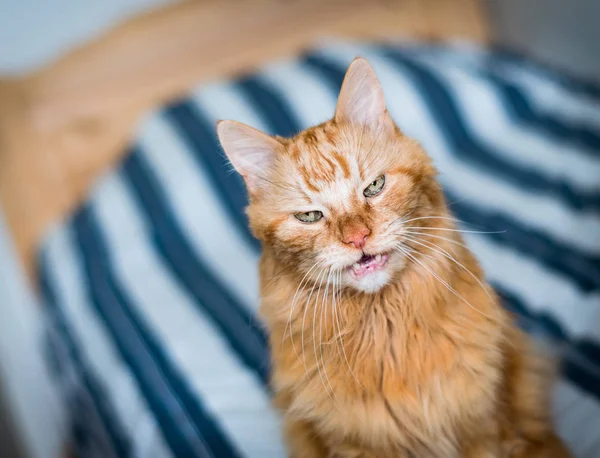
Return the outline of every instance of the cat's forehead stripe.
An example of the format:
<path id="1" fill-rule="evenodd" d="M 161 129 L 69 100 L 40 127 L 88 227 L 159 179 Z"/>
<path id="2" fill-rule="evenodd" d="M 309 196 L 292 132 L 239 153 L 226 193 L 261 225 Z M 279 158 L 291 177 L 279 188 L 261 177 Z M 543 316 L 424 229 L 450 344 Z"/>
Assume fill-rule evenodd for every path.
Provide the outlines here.
<path id="1" fill-rule="evenodd" d="M 345 179 L 351 178 L 350 177 L 350 168 L 347 159 L 340 153 L 334 150 L 333 149 L 332 154 L 334 158 L 337 162 L 343 173 Z"/>
<path id="2" fill-rule="evenodd" d="M 319 190 L 315 187 L 315 182 L 321 182 L 327 184 L 340 179 L 350 179 L 354 167 L 350 163 L 345 153 L 341 151 L 325 137 L 324 130 L 310 130 L 298 137 L 296 143 L 290 150 L 290 156 L 294 161 L 300 175 L 307 187 L 313 191 Z"/>
<path id="3" fill-rule="evenodd" d="M 350 163 L 339 153 L 328 155 L 320 155 L 317 157 L 307 158 L 307 160 L 299 163 L 297 167 L 300 177 L 307 188 L 314 192 L 319 192 L 332 186 L 343 185 L 352 180 L 352 173 Z"/>

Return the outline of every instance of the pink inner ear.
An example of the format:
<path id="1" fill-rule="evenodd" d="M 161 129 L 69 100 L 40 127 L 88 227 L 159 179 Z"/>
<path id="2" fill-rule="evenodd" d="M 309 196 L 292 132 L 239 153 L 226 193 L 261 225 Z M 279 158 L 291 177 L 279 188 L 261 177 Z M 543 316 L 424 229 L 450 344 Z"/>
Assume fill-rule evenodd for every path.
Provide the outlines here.
<path id="1" fill-rule="evenodd" d="M 235 121 L 220 121 L 217 127 L 217 132 L 222 146 L 228 158 L 238 173 L 242 175 L 250 192 L 253 192 L 267 183 L 266 177 L 273 163 L 278 150 L 282 148 L 282 144 L 278 140 L 251 127 Z"/>
<path id="2" fill-rule="evenodd" d="M 337 121 L 346 122 L 358 125 L 364 125 L 374 130 L 379 130 L 386 113 L 385 101 L 383 91 L 379 82 L 372 68 L 366 60 L 362 58 L 357 58 L 351 64 L 346 74 L 338 100 L 335 117 Z"/>

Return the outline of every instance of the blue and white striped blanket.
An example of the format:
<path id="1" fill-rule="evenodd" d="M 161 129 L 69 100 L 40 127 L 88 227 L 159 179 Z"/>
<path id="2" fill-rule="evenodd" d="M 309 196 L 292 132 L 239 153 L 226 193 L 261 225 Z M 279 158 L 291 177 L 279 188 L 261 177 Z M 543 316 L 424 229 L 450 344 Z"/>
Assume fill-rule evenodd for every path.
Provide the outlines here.
<path id="1" fill-rule="evenodd" d="M 72 440 L 82 456 L 264 458 L 285 456 L 277 414 L 269 405 L 267 334 L 256 317 L 258 292 L 257 269 L 260 246 L 249 233 L 243 209 L 247 200 L 240 178 L 230 173 L 215 136 L 215 120 L 226 118 L 238 120 L 274 134 L 290 135 L 331 116 L 346 67 L 355 55 L 365 55 L 380 77 L 392 115 L 405 133 L 420 140 L 437 164 L 451 208 L 459 219 L 491 233 L 466 233 L 467 242 L 480 259 L 493 285 L 527 330 L 550 337 L 565 356 L 561 377 L 555 392 L 555 416 L 561 432 L 578 457 L 600 457 L 600 90 L 578 86 L 516 58 L 462 46 L 444 47 L 411 44 L 397 47 L 333 44 L 296 59 L 272 63 L 255 74 L 234 80 L 202 84 L 187 96 L 149 115 L 141 124 L 128 155 L 117 168 L 99 181 L 86 201 L 68 220 L 51 230 L 40 251 L 39 273 L 48 326 L 45 348 L 70 413 Z"/>

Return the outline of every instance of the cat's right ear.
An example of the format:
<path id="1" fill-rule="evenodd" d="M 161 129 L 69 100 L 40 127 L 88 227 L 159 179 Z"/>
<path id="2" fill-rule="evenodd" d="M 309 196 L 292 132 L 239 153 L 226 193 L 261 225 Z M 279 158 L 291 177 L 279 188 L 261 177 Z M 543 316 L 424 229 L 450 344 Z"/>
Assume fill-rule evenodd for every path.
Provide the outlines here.
<path id="1" fill-rule="evenodd" d="M 387 113 L 383 90 L 379 81 L 373 69 L 365 59 L 358 57 L 350 64 L 343 81 L 336 108 L 335 117 L 336 121 L 349 123 L 366 127 L 375 132 L 385 128 L 391 128 L 392 124 Z"/>
<path id="2" fill-rule="evenodd" d="M 265 176 L 283 146 L 277 139 L 239 122 L 227 120 L 217 122 L 217 131 L 220 142 L 228 158 L 235 169 L 243 177 L 250 194 L 253 194 L 268 183 Z"/>

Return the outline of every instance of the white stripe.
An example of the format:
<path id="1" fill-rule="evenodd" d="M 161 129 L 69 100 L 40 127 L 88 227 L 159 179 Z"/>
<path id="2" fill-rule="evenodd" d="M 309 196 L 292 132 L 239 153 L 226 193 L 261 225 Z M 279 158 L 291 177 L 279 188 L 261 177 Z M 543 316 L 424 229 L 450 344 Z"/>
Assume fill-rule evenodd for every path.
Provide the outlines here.
<path id="1" fill-rule="evenodd" d="M 537 109 L 550 112 L 563 122 L 579 124 L 581 126 L 585 126 L 598 132 L 600 128 L 600 103 L 597 98 L 592 97 L 567 91 L 564 87 L 552 82 L 545 77 L 510 64 L 505 64 L 498 68 L 497 72 L 507 79 L 511 80 L 521 85 L 523 89 L 527 90 L 527 95 Z"/>
<path id="2" fill-rule="evenodd" d="M 136 430 L 136 434 L 139 438 L 139 445 L 135 449 L 133 456 L 139 458 L 161 458 L 170 456 L 171 453 L 164 441 L 155 421 L 153 417 L 144 417 L 138 424 Z"/>
<path id="3" fill-rule="evenodd" d="M 64 306 L 63 310 L 72 326 L 72 332 L 81 344 L 79 349 L 88 363 L 94 377 L 99 380 L 110 399 L 111 404 L 126 430 L 126 436 L 131 437 L 134 454 L 137 454 L 146 447 L 146 435 L 138 433 L 140 425 L 145 425 L 145 429 L 149 429 L 154 437 L 155 445 L 165 451 L 164 456 L 170 456 L 151 411 L 140 394 L 130 370 L 120 356 L 114 342 L 99 319 L 83 290 L 85 282 L 80 265 L 81 261 L 73 251 L 71 240 L 72 235 L 68 229 L 62 226 L 55 229 L 47 242 L 49 268 L 48 273 L 50 281 L 56 285 L 57 300 Z"/>
<path id="4" fill-rule="evenodd" d="M 303 121 L 303 128 L 319 124 L 331 118 L 334 112 L 336 103 L 336 99 L 330 90 L 306 72 L 298 71 L 298 65 L 296 60 L 288 60 L 266 66 L 259 74 L 259 76 L 273 86 L 279 86 L 279 82 L 288 80 L 293 82 L 294 90 L 285 92 L 285 98 L 294 109 L 294 113 Z"/>
<path id="5" fill-rule="evenodd" d="M 555 385 L 554 390 L 553 414 L 555 419 L 563 418 L 570 409 L 576 408 L 578 402 L 581 398 L 579 391 L 571 388 L 567 381 L 561 380 L 559 379 Z M 562 385 L 567 385 L 567 389 Z"/>
<path id="6" fill-rule="evenodd" d="M 507 61 L 503 57 L 498 57 L 482 48 L 465 42 L 459 43 L 452 43 L 447 49 L 427 50 L 419 49 L 419 46 L 412 46 L 414 52 L 422 54 L 430 53 L 435 54 L 442 60 L 452 60 L 478 68 L 491 71 L 502 78 L 516 85 L 525 92 L 536 109 L 550 113 L 563 122 L 572 122 L 589 126 L 596 129 L 600 128 L 600 101 L 596 98 L 569 89 L 560 83 L 551 75 L 547 74 L 531 65 Z"/>
<path id="7" fill-rule="evenodd" d="M 82 368 L 74 361 L 67 346 L 66 338 L 55 323 L 48 327 L 52 344 L 53 357 L 58 358 L 60 369 L 54 374 L 58 378 L 54 380 L 62 393 L 56 400 L 63 403 L 67 415 L 65 424 L 67 431 L 61 438 L 61 448 L 63 448 L 66 439 L 73 440 L 74 452 L 79 452 L 80 448 L 91 448 L 70 437 L 73 422 L 82 420 L 82 412 L 85 412 L 85 426 L 86 434 L 93 436 L 90 440 L 94 445 L 94 450 L 89 453 L 90 458 L 103 454 L 108 458 L 113 457 L 118 458 L 108 434 L 105 422 L 100 417 L 98 407 L 95 403 L 90 392 L 85 385 Z M 70 409 L 72 402 L 77 402 L 77 410 Z M 53 453 L 48 457 L 58 457 L 61 453 Z"/>
<path id="8" fill-rule="evenodd" d="M 249 108 L 250 104 L 246 101 L 237 87 L 231 83 L 227 82 L 221 82 L 208 85 L 203 85 L 192 92 L 190 96 L 191 101 L 201 108 L 203 112 L 208 116 L 210 121 L 215 121 L 223 119 L 232 119 L 249 125 L 257 129 L 268 132 L 268 128 L 261 117 L 257 116 L 253 110 Z"/>
<path id="9" fill-rule="evenodd" d="M 257 268 L 259 257 L 240 237 L 233 222 L 226 213 L 214 190 L 214 186 L 204 171 L 195 163 L 190 151 L 161 115 L 157 115 L 147 119 L 142 127 L 140 136 L 138 141 L 164 192 L 185 236 L 191 243 L 196 253 L 204 259 L 210 260 L 210 266 L 220 279 L 241 302 L 254 310 L 258 303 L 258 281 Z"/>
<path id="10" fill-rule="evenodd" d="M 575 188 L 580 187 L 587 191 L 600 191 L 600 160 L 582 152 L 569 141 L 563 141 L 533 132 L 522 124 L 513 122 L 508 116 L 492 83 L 477 78 L 461 69 L 445 65 L 440 65 L 440 61 L 417 57 L 418 61 L 424 64 L 440 78 L 445 81 L 447 89 L 454 94 L 454 99 L 461 108 L 465 121 L 472 131 L 484 145 L 490 145 L 515 163 L 528 168 L 537 169 L 538 173 L 547 175 L 551 179 L 562 178 L 571 183 Z"/>
<path id="11" fill-rule="evenodd" d="M 561 436 L 565 441 L 575 457 L 584 458 L 600 458 L 600 449 L 593 447 L 600 439 L 600 429 L 597 424 L 600 417 L 600 404 L 596 399 L 581 391 L 567 381 L 559 380 L 555 388 L 554 397 L 554 415 L 558 431 Z M 560 409 L 557 407 L 565 405 L 569 407 Z"/>
<path id="12" fill-rule="evenodd" d="M 450 148 L 436 126 L 427 107 L 418 95 L 419 91 L 411 80 L 402 73 L 397 71 L 389 62 L 366 48 L 350 48 L 337 46 L 323 50 L 323 54 L 328 58 L 344 65 L 351 61 L 358 50 L 370 60 L 387 94 L 388 109 L 405 133 L 420 140 L 427 152 L 431 155 L 440 171 L 440 179 L 445 187 L 459 198 L 467 200 L 491 211 L 511 215 L 527 225 L 547 233 L 556 238 L 582 250 L 600 253 L 600 239 L 596 236 L 600 231 L 600 221 L 595 215 L 573 211 L 547 196 L 542 196 L 520 189 L 484 173 L 472 166 L 455 158 L 450 152 Z M 281 85 L 287 85 L 287 92 L 293 91 L 293 85 L 289 82 L 281 81 Z"/>
<path id="13" fill-rule="evenodd" d="M 159 336 L 165 351 L 171 356 L 184 376 L 237 445 L 247 456 L 256 458 L 284 456 L 284 449 L 280 439 L 279 418 L 271 407 L 268 395 L 255 376 L 235 357 L 222 336 L 209 323 L 207 317 L 200 313 L 193 299 L 181 288 L 166 267 L 161 263 L 151 245 L 146 226 L 122 181 L 112 174 L 104 180 L 94 201 L 99 219 L 114 257 L 114 268 L 135 305 Z M 211 241 L 226 240 L 220 232 L 213 232 Z M 237 262 L 235 256 L 227 261 Z"/>
<path id="14" fill-rule="evenodd" d="M 283 90 L 286 100 L 290 100 L 295 112 L 299 114 L 303 125 L 310 126 L 312 122 L 331 118 L 335 104 L 335 100 L 330 91 L 314 78 L 307 74 L 303 74 L 297 63 L 293 61 L 285 61 L 280 64 L 271 66 L 271 72 L 262 72 L 259 77 L 272 85 Z M 193 95 L 193 100 L 213 119 L 231 118 L 249 125 L 262 131 L 269 132 L 268 128 L 258 109 L 246 99 L 242 93 L 235 85 L 227 84 L 216 86 L 211 86 L 205 90 L 197 90 Z M 289 86 L 281 85 L 280 81 L 288 78 L 297 83 L 299 90 L 290 90 Z"/>
<path id="15" fill-rule="evenodd" d="M 3 415 L 7 411 L 11 412 L 11 420 L 23 446 L 23 455 L 33 458 L 56 458 L 65 446 L 63 442 L 67 435 L 66 411 L 60 391 L 61 386 L 53 376 L 61 373 L 52 370 L 52 364 L 48 362 L 48 352 L 41 351 L 42 339 L 53 326 L 48 326 L 47 321 L 49 308 L 32 287 L 31 278 L 27 278 L 13 238 L 15 234 L 10 231 L 2 204 L 0 205 L 0 378 Z"/>
<path id="16" fill-rule="evenodd" d="M 584 295 L 576 286 L 563 276 L 546 269 L 535 260 L 521 255 L 517 251 L 477 234 L 468 233 L 464 235 L 470 247 L 479 258 L 489 280 L 496 283 L 517 295 L 535 312 L 548 312 L 557 319 L 570 335 L 578 337 L 590 337 L 596 340 L 600 340 L 600 294 L 596 292 Z"/>

